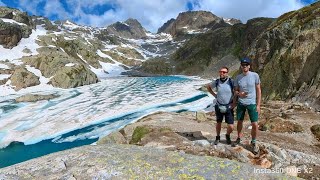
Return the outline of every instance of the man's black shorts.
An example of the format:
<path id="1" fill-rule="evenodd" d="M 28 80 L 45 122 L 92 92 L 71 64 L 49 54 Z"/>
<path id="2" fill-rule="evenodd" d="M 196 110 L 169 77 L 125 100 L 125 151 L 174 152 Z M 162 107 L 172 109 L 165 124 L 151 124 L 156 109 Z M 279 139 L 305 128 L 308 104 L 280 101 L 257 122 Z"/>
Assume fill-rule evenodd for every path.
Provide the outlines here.
<path id="1" fill-rule="evenodd" d="M 223 121 L 223 117 L 225 117 L 225 122 L 228 124 L 234 124 L 234 113 L 233 109 L 228 108 L 227 112 L 225 113 L 221 113 L 219 108 L 218 105 L 215 105 L 215 110 L 217 122 L 221 122 Z"/>

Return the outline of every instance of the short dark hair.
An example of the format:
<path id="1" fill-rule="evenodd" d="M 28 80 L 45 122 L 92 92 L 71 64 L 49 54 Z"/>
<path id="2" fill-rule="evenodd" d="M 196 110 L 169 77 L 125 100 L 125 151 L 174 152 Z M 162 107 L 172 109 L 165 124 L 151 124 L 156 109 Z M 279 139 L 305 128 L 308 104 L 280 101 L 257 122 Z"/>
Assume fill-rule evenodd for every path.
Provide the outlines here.
<path id="1" fill-rule="evenodd" d="M 228 73 L 229 71 L 228 67 L 224 66 L 219 69 L 227 69 Z"/>

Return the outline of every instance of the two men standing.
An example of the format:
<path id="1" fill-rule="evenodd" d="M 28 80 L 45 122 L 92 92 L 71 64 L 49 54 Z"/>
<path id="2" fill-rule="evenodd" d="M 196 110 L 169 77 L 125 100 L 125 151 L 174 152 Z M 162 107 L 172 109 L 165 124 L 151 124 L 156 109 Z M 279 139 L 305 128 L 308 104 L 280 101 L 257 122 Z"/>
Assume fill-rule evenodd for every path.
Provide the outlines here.
<path id="1" fill-rule="evenodd" d="M 231 107 L 231 104 L 233 100 L 233 96 L 234 92 L 233 87 L 233 80 L 228 77 L 228 68 L 226 67 L 222 67 L 219 72 L 220 78 L 207 85 L 207 88 L 210 93 L 216 98 L 217 102 L 215 106 L 216 118 L 217 121 L 216 128 L 217 135 L 214 144 L 217 145 L 220 141 L 221 124 L 224 116 L 225 120 L 228 125 L 227 127 L 227 131 L 226 138 L 227 144 L 231 144 L 230 134 L 233 131 L 234 117 L 233 107 Z M 215 93 L 212 89 L 212 88 L 216 88 L 217 93 Z"/>
<path id="2" fill-rule="evenodd" d="M 247 109 L 251 123 L 252 128 L 251 133 L 252 138 L 251 143 L 254 152 L 258 152 L 258 147 L 256 143 L 256 139 L 258 130 L 258 116 L 260 113 L 261 98 L 261 94 L 260 79 L 258 74 L 254 72 L 250 71 L 250 66 L 251 62 L 249 58 L 245 58 L 240 60 L 242 73 L 237 76 L 234 82 L 228 77 L 228 68 L 225 67 L 221 68 L 219 72 L 220 78 L 208 85 L 207 84 L 207 88 L 210 93 L 217 98 L 217 103 L 215 107 L 217 122 L 216 127 L 217 135 L 214 144 L 218 144 L 220 141 L 221 124 L 224 116 L 228 125 L 227 132 L 226 136 L 227 144 L 231 144 L 230 135 L 233 129 L 233 109 L 236 105 L 237 107 L 236 117 L 238 121 L 237 126 L 237 130 L 238 136 L 236 142 L 238 145 L 241 141 L 244 116 Z M 217 93 L 213 92 L 212 88 L 217 88 Z"/>

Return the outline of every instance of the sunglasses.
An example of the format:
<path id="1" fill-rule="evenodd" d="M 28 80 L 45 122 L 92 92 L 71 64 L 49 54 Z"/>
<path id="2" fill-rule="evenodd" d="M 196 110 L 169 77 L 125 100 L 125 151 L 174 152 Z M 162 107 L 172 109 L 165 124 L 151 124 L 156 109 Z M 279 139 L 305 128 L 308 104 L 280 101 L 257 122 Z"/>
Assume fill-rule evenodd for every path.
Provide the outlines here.
<path id="1" fill-rule="evenodd" d="M 245 63 L 241 64 L 242 67 L 249 66 L 251 64 Z"/>
<path id="2" fill-rule="evenodd" d="M 219 73 L 224 74 L 229 73 L 226 71 L 219 71 Z"/>

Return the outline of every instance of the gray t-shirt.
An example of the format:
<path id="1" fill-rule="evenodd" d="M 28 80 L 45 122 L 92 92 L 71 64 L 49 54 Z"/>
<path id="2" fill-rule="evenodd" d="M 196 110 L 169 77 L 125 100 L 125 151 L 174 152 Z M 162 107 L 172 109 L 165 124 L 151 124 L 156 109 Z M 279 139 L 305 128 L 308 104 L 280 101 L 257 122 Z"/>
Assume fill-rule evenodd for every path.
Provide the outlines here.
<path id="1" fill-rule="evenodd" d="M 220 81 L 221 80 L 219 79 L 217 79 L 213 81 L 212 82 L 210 85 L 212 89 L 216 88 L 216 81 L 219 81 L 218 86 L 218 88 L 216 90 L 217 98 L 217 102 L 221 104 L 229 104 L 231 102 L 233 95 L 231 87 L 228 81 L 228 78 L 225 82 Z"/>
<path id="2" fill-rule="evenodd" d="M 239 102 L 245 105 L 256 104 L 256 85 L 260 84 L 260 79 L 258 74 L 254 72 L 249 71 L 247 75 L 245 75 L 242 73 L 237 76 L 234 85 L 235 87 L 239 87 L 241 93 L 242 92 L 248 92 L 247 97 L 243 98 L 240 98 L 239 96 Z"/>

